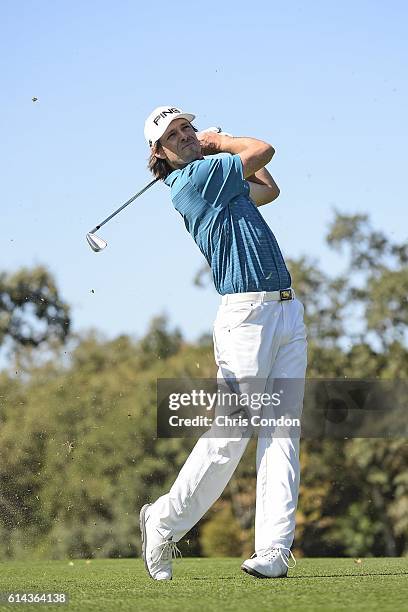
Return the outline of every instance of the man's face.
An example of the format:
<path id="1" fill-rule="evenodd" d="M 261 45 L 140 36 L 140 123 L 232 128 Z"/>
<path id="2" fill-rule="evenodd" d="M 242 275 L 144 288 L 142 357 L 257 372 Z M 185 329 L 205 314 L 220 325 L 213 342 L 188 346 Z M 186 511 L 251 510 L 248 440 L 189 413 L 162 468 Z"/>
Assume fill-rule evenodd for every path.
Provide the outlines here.
<path id="1" fill-rule="evenodd" d="M 175 169 L 182 168 L 192 161 L 203 158 L 201 150 L 201 146 L 196 136 L 196 134 L 191 124 L 185 119 L 174 119 L 170 124 L 165 132 L 159 141 L 161 146 L 155 154 L 158 158 L 166 159 L 170 166 Z"/>

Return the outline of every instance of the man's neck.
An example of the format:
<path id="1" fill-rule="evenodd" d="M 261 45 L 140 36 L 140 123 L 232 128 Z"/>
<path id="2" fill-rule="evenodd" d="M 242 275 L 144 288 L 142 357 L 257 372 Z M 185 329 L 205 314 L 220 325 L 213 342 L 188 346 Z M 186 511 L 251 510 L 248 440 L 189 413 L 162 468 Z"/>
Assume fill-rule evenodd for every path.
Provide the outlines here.
<path id="1" fill-rule="evenodd" d="M 195 161 L 199 160 L 204 159 L 204 156 L 202 154 L 201 156 L 188 162 L 186 162 L 182 164 L 174 165 L 176 164 L 168 162 L 174 172 L 175 169 L 176 170 L 182 169 L 184 168 Z"/>

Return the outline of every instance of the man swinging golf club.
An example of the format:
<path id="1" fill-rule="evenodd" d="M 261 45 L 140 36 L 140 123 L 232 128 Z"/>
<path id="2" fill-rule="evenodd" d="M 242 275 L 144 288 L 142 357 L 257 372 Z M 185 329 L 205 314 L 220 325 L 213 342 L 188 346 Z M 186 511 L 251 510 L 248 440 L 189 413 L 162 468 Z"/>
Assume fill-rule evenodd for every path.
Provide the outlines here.
<path id="1" fill-rule="evenodd" d="M 183 218 L 186 228 L 210 265 L 215 286 L 222 298 L 214 326 L 214 349 L 219 379 L 256 379 L 264 390 L 272 393 L 275 379 L 304 379 L 307 365 L 307 345 L 302 306 L 291 287 L 291 278 L 274 235 L 257 208 L 274 200 L 279 196 L 279 189 L 265 167 L 272 159 L 275 151 L 270 144 L 254 138 L 236 137 L 210 131 L 197 133 L 191 122 L 196 117 L 175 107 L 164 106 L 155 109 L 145 122 L 145 137 L 151 148 L 149 167 L 153 174 L 171 188 L 172 203 Z M 156 580 L 172 579 L 172 558 L 178 551 L 176 544 L 200 519 L 219 497 L 230 479 L 251 437 L 239 429 L 225 437 L 206 432 L 197 442 L 169 492 L 152 504 L 146 504 L 140 511 L 143 556 L 148 574 Z M 258 578 L 275 578 L 287 575 L 294 533 L 299 483 L 299 436 L 278 437 L 262 427 L 258 430 L 255 535 L 255 554 L 241 565 L 244 571 Z M 300 418 L 303 401 L 303 383 L 290 393 L 290 413 Z M 273 415 L 273 408 L 264 407 L 261 416 Z"/>

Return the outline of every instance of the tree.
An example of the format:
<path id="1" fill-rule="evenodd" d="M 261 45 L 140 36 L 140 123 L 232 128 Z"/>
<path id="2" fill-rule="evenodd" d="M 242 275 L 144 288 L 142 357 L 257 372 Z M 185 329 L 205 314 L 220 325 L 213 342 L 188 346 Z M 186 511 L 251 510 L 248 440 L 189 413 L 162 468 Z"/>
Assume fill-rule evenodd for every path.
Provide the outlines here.
<path id="1" fill-rule="evenodd" d="M 36 347 L 50 340 L 56 339 L 62 341 L 67 338 L 70 328 L 69 306 L 63 302 L 59 294 L 53 276 L 43 267 L 39 266 L 32 269 L 23 268 L 12 274 L 0 273 L 0 345 L 8 339 L 16 346 Z"/>
<path id="2" fill-rule="evenodd" d="M 137 341 L 124 335 L 108 342 L 93 332 L 79 339 L 68 357 L 57 359 L 64 347 L 55 350 L 49 362 L 32 361 L 19 379 L 0 371 L 0 558 L 34 556 L 61 558 L 68 556 L 133 556 L 141 551 L 136 512 L 147 501 L 152 501 L 169 489 L 194 444 L 194 439 L 156 439 L 156 383 L 159 378 L 215 378 L 216 371 L 211 346 L 205 337 L 193 345 L 184 341 L 178 329 L 170 329 L 165 317 L 154 318 L 145 335 Z M 329 244 L 347 253 L 348 272 L 332 279 L 316 261 L 303 257 L 289 263 L 295 289 L 305 304 L 309 338 L 309 377 L 408 379 L 408 354 L 404 332 L 407 320 L 406 283 L 406 249 L 373 231 L 366 216 L 336 216 L 329 234 Z M 302 475 L 295 544 L 298 555 L 400 555 L 408 552 L 408 446 L 405 438 L 335 440 L 327 438 L 302 440 Z M 253 543 L 255 488 L 255 444 L 253 440 L 222 497 L 193 530 L 186 554 L 250 554 Z M 33 329 L 34 342 L 23 342 L 23 350 L 30 350 L 40 338 Z M 350 333 L 349 316 L 355 319 L 354 332 Z M 226 537 L 233 522 L 234 539 Z"/>
<path id="3" fill-rule="evenodd" d="M 162 315 L 154 318 L 151 322 L 147 333 L 140 342 L 140 348 L 141 352 L 147 360 L 153 360 L 167 358 L 176 353 L 180 348 L 182 340 L 181 332 L 177 329 L 171 332 L 168 329 L 168 322 L 166 316 Z"/>
<path id="4" fill-rule="evenodd" d="M 407 296 L 408 292 L 408 243 L 393 243 L 381 232 L 373 230 L 367 215 L 342 215 L 336 212 L 336 217 L 331 225 L 327 240 L 328 245 L 340 252 L 349 251 L 349 260 L 348 273 L 351 278 L 344 295 L 349 303 L 362 306 L 362 319 L 365 323 L 355 338 L 361 341 L 371 339 L 385 351 L 395 342 L 402 343 L 407 340 L 408 308 Z"/>

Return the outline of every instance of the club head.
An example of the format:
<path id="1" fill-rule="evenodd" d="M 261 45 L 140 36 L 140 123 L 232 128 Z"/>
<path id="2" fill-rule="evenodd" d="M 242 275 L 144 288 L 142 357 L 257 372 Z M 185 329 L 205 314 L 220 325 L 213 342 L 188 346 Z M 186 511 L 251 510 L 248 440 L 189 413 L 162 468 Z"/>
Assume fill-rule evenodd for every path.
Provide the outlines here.
<path id="1" fill-rule="evenodd" d="M 90 246 L 94 252 L 98 252 L 106 248 L 107 244 L 107 242 L 95 234 L 89 233 L 87 233 L 86 236 L 87 241 Z"/>

